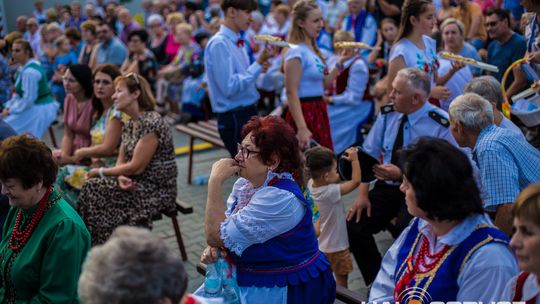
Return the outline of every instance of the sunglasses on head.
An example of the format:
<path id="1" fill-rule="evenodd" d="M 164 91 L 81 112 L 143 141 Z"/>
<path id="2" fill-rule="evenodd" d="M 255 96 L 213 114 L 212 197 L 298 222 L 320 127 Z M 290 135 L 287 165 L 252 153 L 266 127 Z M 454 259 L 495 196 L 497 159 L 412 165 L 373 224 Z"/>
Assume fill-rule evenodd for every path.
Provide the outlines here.
<path id="1" fill-rule="evenodd" d="M 127 79 L 128 78 L 132 77 L 135 81 L 137 85 L 140 85 L 139 78 L 137 77 L 141 77 L 136 73 L 131 72 L 131 73 L 126 74 Z"/>

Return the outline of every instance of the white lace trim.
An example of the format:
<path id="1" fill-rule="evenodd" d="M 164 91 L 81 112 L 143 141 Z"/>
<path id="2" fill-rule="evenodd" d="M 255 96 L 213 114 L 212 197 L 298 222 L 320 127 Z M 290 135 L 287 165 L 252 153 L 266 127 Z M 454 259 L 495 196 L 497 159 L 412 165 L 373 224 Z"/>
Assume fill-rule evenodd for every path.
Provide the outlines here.
<path id="1" fill-rule="evenodd" d="M 259 190 L 265 187 L 267 187 L 269 182 L 276 177 L 280 179 L 289 179 L 294 181 L 292 174 L 288 173 L 289 172 L 276 173 L 272 171 L 268 171 L 266 179 L 262 186 L 254 188 L 250 182 L 246 179 L 239 180 L 238 183 L 233 191 L 234 196 L 236 197 L 237 201 L 235 208 L 231 212 L 231 214 L 235 214 L 249 204 L 249 202 L 254 194 Z"/>
<path id="2" fill-rule="evenodd" d="M 239 256 L 241 256 L 241 255 L 245 248 L 238 242 L 235 242 L 229 235 L 226 227 L 229 221 L 227 218 L 225 221 L 221 223 L 220 228 L 221 238 L 224 242 L 224 246 Z"/>

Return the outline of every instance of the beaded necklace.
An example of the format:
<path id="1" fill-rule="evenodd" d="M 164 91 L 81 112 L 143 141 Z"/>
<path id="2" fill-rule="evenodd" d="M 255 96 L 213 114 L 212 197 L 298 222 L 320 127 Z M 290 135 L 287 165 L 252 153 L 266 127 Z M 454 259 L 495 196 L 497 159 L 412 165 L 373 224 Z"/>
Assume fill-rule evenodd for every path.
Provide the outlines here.
<path id="1" fill-rule="evenodd" d="M 46 209 L 48 200 L 52 192 L 52 186 L 50 186 L 46 193 L 38 203 L 37 209 L 30 219 L 30 223 L 21 231 L 20 230 L 22 219 L 23 210 L 19 210 L 17 215 L 12 234 L 10 239 L 9 244 L 10 249 L 14 252 L 19 252 L 24 246 L 30 237 L 33 231 L 43 216 Z"/>
<path id="2" fill-rule="evenodd" d="M 407 265 L 407 269 L 401 278 L 396 285 L 394 289 L 394 299 L 399 302 L 399 297 L 404 290 L 408 288 L 412 281 L 414 277 L 418 274 L 423 274 L 427 273 L 431 271 L 440 263 L 443 256 L 447 253 L 451 246 L 445 245 L 442 249 L 432 255 L 429 251 L 429 242 L 426 236 L 423 235 L 420 248 L 415 259 L 412 255 L 407 258 L 405 262 Z M 427 257 L 433 261 L 427 263 L 426 257 Z M 423 270 L 420 270 L 419 264 L 423 266 Z"/>

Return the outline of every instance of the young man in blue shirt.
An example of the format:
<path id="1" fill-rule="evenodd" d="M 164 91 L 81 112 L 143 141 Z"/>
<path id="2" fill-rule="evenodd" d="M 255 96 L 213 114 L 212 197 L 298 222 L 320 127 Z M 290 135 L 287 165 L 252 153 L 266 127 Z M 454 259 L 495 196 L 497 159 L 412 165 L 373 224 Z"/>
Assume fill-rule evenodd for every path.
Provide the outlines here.
<path id="1" fill-rule="evenodd" d="M 258 114 L 256 104 L 260 96 L 255 85 L 255 81 L 260 73 L 268 68 L 268 60 L 273 54 L 273 50 L 266 46 L 256 61 L 250 64 L 243 40 L 240 33 L 247 30 L 251 22 L 251 13 L 256 7 L 256 2 L 252 0 L 223 0 L 221 6 L 225 16 L 220 29 L 210 40 L 205 49 L 204 63 L 206 72 L 210 100 L 213 112 L 217 114 L 218 129 L 222 140 L 233 158 L 237 151 L 237 145 L 241 140 L 241 130 L 244 124 L 253 116 Z"/>

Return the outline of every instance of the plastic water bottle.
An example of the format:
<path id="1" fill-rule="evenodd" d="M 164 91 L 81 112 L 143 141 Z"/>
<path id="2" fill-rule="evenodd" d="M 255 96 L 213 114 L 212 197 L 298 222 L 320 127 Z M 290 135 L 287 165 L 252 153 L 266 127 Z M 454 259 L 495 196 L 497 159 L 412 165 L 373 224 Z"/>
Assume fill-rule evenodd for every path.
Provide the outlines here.
<path id="1" fill-rule="evenodd" d="M 226 279 L 223 284 L 223 296 L 225 300 L 226 303 L 231 304 L 241 304 L 240 297 L 239 289 L 237 285 L 236 280 L 232 279 Z"/>
<path id="2" fill-rule="evenodd" d="M 230 265 L 225 259 L 219 258 L 217 262 L 219 271 L 220 271 L 220 275 L 223 280 L 222 284 L 223 286 L 223 296 L 226 303 L 231 304 L 241 304 L 239 288 L 237 284 L 236 277 L 236 269 L 234 265 Z"/>
<path id="3" fill-rule="evenodd" d="M 208 264 L 207 267 L 205 279 L 204 283 L 204 287 L 205 293 L 209 296 L 218 296 L 221 294 L 222 288 L 222 281 L 217 269 L 216 268 L 216 264 L 214 263 L 212 264 Z"/>
<path id="4" fill-rule="evenodd" d="M 193 183 L 196 185 L 204 185 L 208 183 L 209 177 L 208 175 L 199 175 L 194 178 Z"/>

